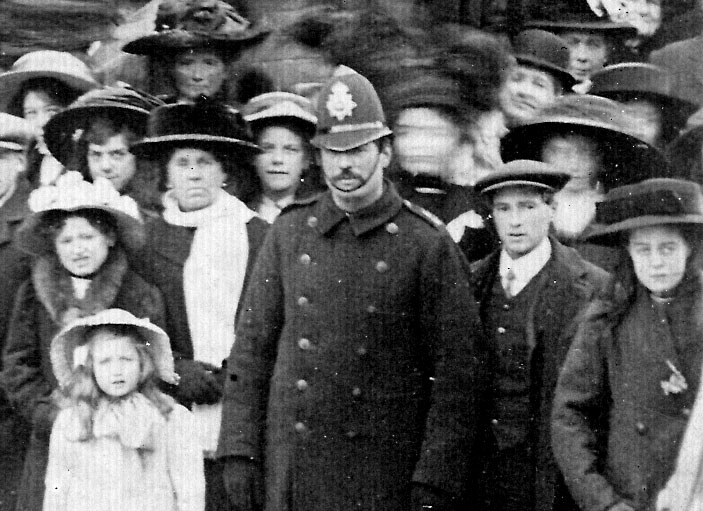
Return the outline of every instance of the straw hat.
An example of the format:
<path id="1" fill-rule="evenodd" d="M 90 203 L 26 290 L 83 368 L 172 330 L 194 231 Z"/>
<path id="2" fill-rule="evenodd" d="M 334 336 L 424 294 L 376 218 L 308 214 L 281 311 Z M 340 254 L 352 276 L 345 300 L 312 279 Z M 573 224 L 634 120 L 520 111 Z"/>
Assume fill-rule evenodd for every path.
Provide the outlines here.
<path id="1" fill-rule="evenodd" d="M 559 171 L 553 166 L 546 163 L 532 160 L 515 160 L 505 164 L 495 171 L 478 180 L 473 188 L 478 192 L 485 194 L 507 187 L 516 186 L 528 186 L 556 192 L 563 188 L 571 177 L 569 174 Z"/>
<path id="2" fill-rule="evenodd" d="M 314 111 L 314 105 L 310 100 L 302 96 L 288 92 L 269 92 L 251 98 L 242 109 L 242 113 L 244 120 L 251 124 L 263 123 L 268 122 L 274 119 L 289 119 L 301 122 L 314 131 L 317 122 L 317 118 Z"/>
<path id="3" fill-rule="evenodd" d="M 91 120 L 100 116 L 124 123 L 131 127 L 136 133 L 143 134 L 146 130 L 147 121 L 151 110 L 166 103 L 157 98 L 132 88 L 126 85 L 110 86 L 92 90 L 80 97 L 66 109 L 54 115 L 47 123 L 44 128 L 44 140 L 49 150 L 54 157 L 66 167 L 72 162 L 73 143 L 80 134 L 76 131 L 87 129 L 90 125 Z"/>
<path id="4" fill-rule="evenodd" d="M 54 185 L 40 187 L 31 193 L 28 200 L 31 215 L 27 217 L 18 231 L 16 241 L 21 249 L 30 254 L 41 256 L 53 252 L 53 240 L 47 238 L 42 228 L 47 218 L 58 211 L 100 210 L 110 215 L 116 224 L 118 240 L 128 251 L 135 252 L 145 243 L 145 230 L 136 202 L 131 198 L 118 192 L 107 179 L 99 177 L 92 184 L 84 180 L 79 172 L 71 171 L 60 176 Z"/>
<path id="5" fill-rule="evenodd" d="M 53 78 L 63 83 L 68 87 L 75 90 L 79 93 L 88 91 L 99 86 L 88 66 L 78 58 L 69 53 L 50 50 L 42 50 L 25 54 L 16 61 L 7 72 L 0 74 L 0 111 L 6 111 L 8 105 L 20 90 L 25 81 L 35 78 Z"/>
<path id="6" fill-rule="evenodd" d="M 179 376 L 175 373 L 173 356 L 168 335 L 162 329 L 150 322 L 148 318 L 141 319 L 122 309 L 108 309 L 90 316 L 78 319 L 63 328 L 51 341 L 50 357 L 54 374 L 60 387 L 65 387 L 70 381 L 74 368 L 85 363 L 87 351 L 80 348 L 85 347 L 87 334 L 96 327 L 107 325 L 128 325 L 133 327 L 145 341 L 146 348 L 151 354 L 158 377 L 169 384 L 178 384 Z"/>
<path id="7" fill-rule="evenodd" d="M 621 234 L 637 228 L 661 225 L 692 225 L 703 230 L 703 194 L 699 185 L 687 180 L 664 178 L 653 178 L 636 184 L 615 188 L 607 193 L 603 201 L 596 204 L 596 221 L 585 234 L 586 239 L 597 244 L 613 246 L 621 244 Z"/>

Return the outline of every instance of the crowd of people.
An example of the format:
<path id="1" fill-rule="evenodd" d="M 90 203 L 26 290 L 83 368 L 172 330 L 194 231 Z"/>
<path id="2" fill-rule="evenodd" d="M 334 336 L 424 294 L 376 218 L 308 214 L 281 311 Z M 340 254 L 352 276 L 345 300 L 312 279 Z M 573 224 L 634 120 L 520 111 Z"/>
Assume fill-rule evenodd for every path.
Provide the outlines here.
<path id="1" fill-rule="evenodd" d="M 23 511 L 116 510 L 241 511 L 420 510 L 549 511 L 694 511 L 703 509 L 703 279 L 700 249 L 703 239 L 703 66 L 699 38 L 656 47 L 662 4 L 657 0 L 584 0 L 575 8 L 528 20 L 512 38 L 450 26 L 445 31 L 404 29 L 380 12 L 314 11 L 276 33 L 246 19 L 223 0 L 161 0 L 149 31 L 135 34 L 97 67 L 85 56 L 48 49 L 26 53 L 0 76 L 0 509 Z M 318 53 L 317 81 L 288 83 L 293 75 L 243 65 L 244 53 L 281 36 Z"/>

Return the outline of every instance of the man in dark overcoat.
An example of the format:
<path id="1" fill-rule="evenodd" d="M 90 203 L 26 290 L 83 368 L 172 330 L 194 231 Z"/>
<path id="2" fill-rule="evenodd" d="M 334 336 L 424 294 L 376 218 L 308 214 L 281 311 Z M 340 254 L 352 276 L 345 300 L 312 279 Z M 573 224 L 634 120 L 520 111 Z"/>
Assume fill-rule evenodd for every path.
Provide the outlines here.
<path id="1" fill-rule="evenodd" d="M 471 267 L 472 282 L 489 346 L 488 385 L 481 408 L 489 411 L 483 421 L 486 438 L 482 462 L 483 467 L 477 483 L 482 510 L 521 511 L 534 510 L 545 511 L 575 509 L 561 478 L 552 455 L 550 440 L 550 412 L 558 373 L 568 349 L 575 325 L 574 319 L 585 304 L 605 288 L 608 273 L 582 259 L 575 250 L 564 246 L 548 235 L 553 214 L 552 197 L 570 178 L 546 163 L 527 160 L 516 160 L 505 165 L 503 169 L 477 182 L 476 189 L 490 197 L 494 224 L 501 241 L 501 249 Z"/>
<path id="2" fill-rule="evenodd" d="M 218 454 L 226 460 L 225 481 L 234 509 L 298 510 L 313 511 L 450 509 L 466 480 L 475 436 L 476 356 L 481 334 L 477 311 L 468 286 L 466 262 L 441 223 L 419 207 L 402 200 L 391 183 L 382 177 L 392 155 L 388 129 L 378 97 L 368 80 L 354 72 L 334 76 L 319 94 L 317 134 L 313 141 L 321 150 L 321 163 L 329 190 L 317 197 L 288 208 L 270 228 L 260 252 L 245 298 L 234 347 L 230 357 Z M 262 476 L 266 492 L 257 492 Z"/>

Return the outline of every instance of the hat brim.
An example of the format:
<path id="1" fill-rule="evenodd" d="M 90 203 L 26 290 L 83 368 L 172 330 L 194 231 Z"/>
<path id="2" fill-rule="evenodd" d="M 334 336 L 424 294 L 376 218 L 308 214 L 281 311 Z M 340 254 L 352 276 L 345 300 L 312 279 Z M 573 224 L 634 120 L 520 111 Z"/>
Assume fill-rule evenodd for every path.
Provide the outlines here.
<path id="1" fill-rule="evenodd" d="M 596 224 L 591 225 L 584 234 L 584 239 L 595 244 L 607 246 L 620 246 L 623 233 L 639 228 L 663 225 L 684 225 L 693 226 L 703 231 L 703 216 L 699 215 L 683 215 L 674 217 L 659 215 L 648 215 L 633 218 L 629 218 L 623 221 L 608 225 Z"/>
<path id="2" fill-rule="evenodd" d="M 133 54 L 155 57 L 163 56 L 164 52 L 173 53 L 191 49 L 208 49 L 226 53 L 235 53 L 250 45 L 257 43 L 269 32 L 262 28 L 246 29 L 238 34 L 230 34 L 226 36 L 221 36 L 176 29 L 153 33 L 134 40 L 123 46 L 122 51 Z"/>
<path id="3" fill-rule="evenodd" d="M 549 73 L 557 78 L 565 90 L 569 91 L 579 82 L 569 72 L 547 61 L 531 55 L 518 54 L 514 56 L 519 64 L 530 67 L 534 67 Z"/>
<path id="4" fill-rule="evenodd" d="M 151 352 L 157 374 L 165 382 L 174 385 L 178 384 L 179 378 L 175 372 L 173 356 L 168 335 L 160 328 L 146 320 L 130 321 L 121 320 L 117 318 L 108 322 L 104 319 L 96 322 L 95 317 L 105 317 L 106 310 L 96 316 L 82 318 L 70 324 L 60 331 L 52 340 L 50 350 L 50 359 L 59 387 L 63 388 L 70 382 L 74 369 L 73 364 L 74 352 L 77 347 L 85 344 L 86 336 L 90 329 L 103 325 L 128 325 L 133 327 L 140 333 L 147 345 L 147 349 Z"/>
<path id="5" fill-rule="evenodd" d="M 209 135 L 185 134 L 177 134 L 152 137 L 148 137 L 130 146 L 130 151 L 139 157 L 150 159 L 160 158 L 164 153 L 178 147 L 202 147 L 215 148 L 219 151 L 230 153 L 245 153 L 253 155 L 261 152 L 259 146 L 251 142 L 233 138 Z"/>
<path id="6" fill-rule="evenodd" d="M 43 71 L 35 70 L 33 71 L 8 71 L 0 75 L 0 111 L 6 111 L 9 105 L 21 88 L 23 83 L 34 78 L 53 78 L 63 83 L 68 87 L 74 90 L 79 94 L 93 89 L 99 87 L 99 84 L 94 80 L 85 79 L 72 74 L 64 73 L 56 71 Z"/>
<path id="7" fill-rule="evenodd" d="M 631 96 L 654 101 L 662 105 L 668 112 L 672 112 L 680 116 L 683 122 L 694 113 L 698 110 L 698 107 L 693 103 L 684 99 L 674 97 L 654 91 L 623 89 L 614 90 L 594 91 L 589 92 L 591 94 L 622 102 L 623 96 Z"/>
<path id="8" fill-rule="evenodd" d="M 542 160 L 542 149 L 547 139 L 554 135 L 569 133 L 581 134 L 599 141 L 617 149 L 617 160 L 627 164 L 612 172 L 597 177 L 607 189 L 628 184 L 632 184 L 651 177 L 669 177 L 670 169 L 669 163 L 664 154 L 653 146 L 631 135 L 613 129 L 605 123 L 574 117 L 553 117 L 546 121 L 527 124 L 513 128 L 501 141 L 501 154 L 503 161 L 508 162 L 517 159 L 525 159 Z"/>
<path id="9" fill-rule="evenodd" d="M 121 245 L 129 252 L 133 254 L 138 252 L 144 245 L 146 241 L 146 235 L 143 222 L 127 214 L 105 206 L 89 205 L 91 206 L 79 206 L 71 208 L 58 208 L 34 213 L 26 218 L 16 233 L 16 242 L 18 247 L 26 253 L 36 256 L 43 256 L 54 252 L 53 240 L 48 239 L 39 229 L 46 217 L 59 211 L 71 212 L 83 210 L 98 210 L 103 211 L 111 215 L 115 221 L 118 239 Z"/>
<path id="10" fill-rule="evenodd" d="M 312 145 L 319 148 L 335 151 L 347 151 L 358 147 L 392 134 L 392 130 L 387 127 L 381 127 L 334 133 L 317 134 L 311 141 Z"/>
<path id="11" fill-rule="evenodd" d="M 72 163 L 73 136 L 78 129 L 87 129 L 91 119 L 99 117 L 106 117 L 111 119 L 119 116 L 120 120 L 142 132 L 145 130 L 149 114 L 147 110 L 127 105 L 122 106 L 110 105 L 90 105 L 92 106 L 71 107 L 58 113 L 51 118 L 44 127 L 43 138 L 51 154 L 61 163 L 66 166 Z"/>
<path id="12" fill-rule="evenodd" d="M 603 32 L 608 36 L 634 37 L 638 34 L 635 27 L 625 24 L 617 23 L 609 21 L 576 21 L 565 20 L 563 21 L 533 21 L 525 24 L 525 28 L 536 28 L 554 32 L 560 32 L 572 30 L 581 31 Z"/>

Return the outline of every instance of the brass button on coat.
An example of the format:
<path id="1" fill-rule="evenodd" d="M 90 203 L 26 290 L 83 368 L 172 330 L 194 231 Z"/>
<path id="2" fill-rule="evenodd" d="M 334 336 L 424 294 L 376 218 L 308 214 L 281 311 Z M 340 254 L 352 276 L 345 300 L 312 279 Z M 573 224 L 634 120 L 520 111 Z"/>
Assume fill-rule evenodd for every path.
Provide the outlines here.
<path id="1" fill-rule="evenodd" d="M 303 350 L 307 350 L 311 348 L 311 343 L 309 339 L 305 338 L 300 338 L 298 341 L 298 347 Z"/>
<path id="2" fill-rule="evenodd" d="M 365 347 L 361 346 L 357 348 L 357 353 L 359 356 L 363 356 L 367 354 L 367 350 Z"/>
<path id="3" fill-rule="evenodd" d="M 389 269 L 389 265 L 384 261 L 380 261 L 375 265 L 376 270 L 380 273 L 384 273 L 388 271 Z"/>
<path id="4" fill-rule="evenodd" d="M 354 387 L 352 391 L 352 395 L 355 397 L 360 397 L 362 393 L 361 389 L 358 387 Z"/>
<path id="5" fill-rule="evenodd" d="M 305 265 L 309 265 L 311 261 L 311 258 L 309 254 L 302 254 L 299 259 L 301 264 Z"/>
<path id="6" fill-rule="evenodd" d="M 303 391 L 307 390 L 309 386 L 307 381 L 303 379 L 301 379 L 296 382 L 296 386 L 299 391 Z"/>
<path id="7" fill-rule="evenodd" d="M 298 298 L 297 302 L 299 306 L 305 306 L 309 304 L 309 300 L 307 297 L 303 296 L 302 296 Z"/>
<path id="8" fill-rule="evenodd" d="M 297 422 L 294 426 L 295 431 L 299 433 L 305 433 L 307 430 L 307 428 L 305 424 L 301 422 Z"/>
<path id="9" fill-rule="evenodd" d="M 318 221 L 317 217 L 313 216 L 309 216 L 311 217 L 308 217 L 307 222 L 308 226 L 312 228 L 316 227 L 318 225 Z"/>
<path id="10" fill-rule="evenodd" d="M 506 333 L 506 329 L 503 327 L 498 327 L 497 330 L 498 333 L 501 334 L 501 335 Z"/>
<path id="11" fill-rule="evenodd" d="M 642 422 L 638 421 L 635 426 L 637 433 L 641 435 L 645 435 L 646 434 L 648 429 L 646 425 Z"/>
<path id="12" fill-rule="evenodd" d="M 388 233 L 391 234 L 396 234 L 399 232 L 399 228 L 397 224 L 393 222 L 391 222 L 387 224 L 385 228 Z"/>

